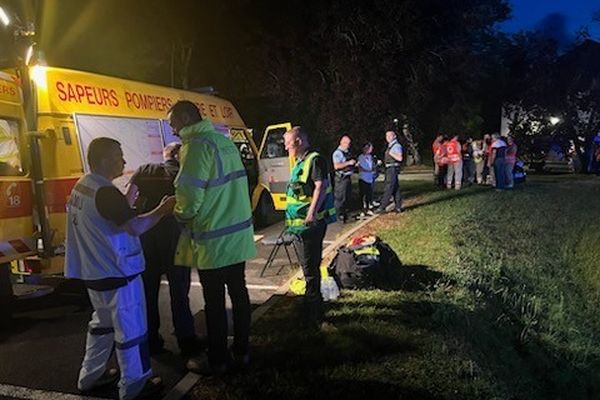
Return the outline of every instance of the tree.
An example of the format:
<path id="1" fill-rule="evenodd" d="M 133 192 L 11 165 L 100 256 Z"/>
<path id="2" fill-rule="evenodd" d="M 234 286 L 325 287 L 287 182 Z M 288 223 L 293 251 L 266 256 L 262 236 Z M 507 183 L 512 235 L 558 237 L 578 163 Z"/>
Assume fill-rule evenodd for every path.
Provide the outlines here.
<path id="1" fill-rule="evenodd" d="M 287 116 L 312 130 L 323 144 L 331 146 L 341 134 L 349 134 L 358 141 L 375 139 L 382 145 L 384 130 L 403 113 L 412 121 L 414 138 L 421 140 L 437 132 L 442 115 L 476 107 L 459 107 L 454 104 L 478 103 L 477 93 L 488 54 L 494 54 L 488 48 L 498 39 L 492 25 L 508 16 L 509 9 L 505 1 L 497 0 L 476 1 L 406 0 L 348 1 L 268 1 L 256 4 L 238 0 L 227 7 L 231 20 L 238 21 L 236 15 L 240 12 L 255 24 L 251 29 L 245 29 L 242 23 L 225 32 L 218 53 L 204 59 L 215 61 L 242 56 L 235 66 L 226 65 L 223 71 L 224 87 L 237 98 L 264 98 L 277 105 L 273 110 L 275 114 Z"/>

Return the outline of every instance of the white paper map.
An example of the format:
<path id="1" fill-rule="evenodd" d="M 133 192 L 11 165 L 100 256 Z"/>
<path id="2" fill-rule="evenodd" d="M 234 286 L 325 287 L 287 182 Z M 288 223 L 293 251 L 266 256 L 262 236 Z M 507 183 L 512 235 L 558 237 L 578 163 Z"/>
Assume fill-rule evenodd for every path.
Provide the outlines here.
<path id="1" fill-rule="evenodd" d="M 93 139 L 99 137 L 110 137 L 120 142 L 126 163 L 123 175 L 112 182 L 124 193 L 131 176 L 139 166 L 148 163 L 162 163 L 162 153 L 163 145 L 161 135 L 161 124 L 159 120 L 83 115 L 75 115 L 75 121 L 79 136 L 84 171 L 89 173 L 89 167 L 87 163 L 87 148 Z"/>

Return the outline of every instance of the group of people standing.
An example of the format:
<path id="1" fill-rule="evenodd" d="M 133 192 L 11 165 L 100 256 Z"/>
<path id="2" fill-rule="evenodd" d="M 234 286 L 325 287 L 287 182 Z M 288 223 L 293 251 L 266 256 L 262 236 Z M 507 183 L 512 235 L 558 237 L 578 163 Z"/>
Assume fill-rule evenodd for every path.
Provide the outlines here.
<path id="1" fill-rule="evenodd" d="M 125 195 L 113 184 L 113 180 L 122 175 L 126 164 L 120 142 L 108 137 L 95 138 L 86 150 L 90 172 L 81 177 L 71 192 L 67 208 L 65 276 L 83 281 L 94 311 L 88 325 L 84 358 L 80 369 L 77 387 L 84 393 L 118 383 L 119 399 L 138 399 L 153 396 L 162 391 L 162 380 L 152 374 L 151 356 L 164 351 L 164 340 L 159 333 L 160 323 L 158 299 L 162 276 L 168 279 L 173 323 L 178 344 L 189 370 L 204 375 L 218 375 L 246 368 L 249 363 L 250 301 L 245 279 L 245 263 L 256 256 L 252 215 L 246 171 L 237 148 L 233 142 L 216 130 L 210 121 L 203 119 L 196 105 L 188 101 L 178 101 L 168 112 L 169 124 L 182 143 L 165 145 L 162 163 L 142 165 L 133 175 Z M 284 134 L 285 149 L 295 161 L 286 192 L 286 231 L 293 236 L 306 282 L 304 324 L 313 329 L 323 325 L 320 266 L 327 225 L 336 221 L 338 211 L 346 219 L 350 178 L 356 163 L 349 155 L 350 138 L 344 136 L 334 157 L 336 188 L 335 201 L 326 159 L 310 148 L 309 135 L 300 127 L 294 127 Z M 403 151 L 392 130 L 386 133 L 386 188 L 379 210 L 383 212 L 393 196 L 398 212 L 401 206 L 398 179 Z M 189 300 L 191 272 L 197 270 L 203 293 L 207 339 L 201 341 L 196 333 Z M 370 211 L 375 169 L 371 144 L 365 146 L 359 160 L 362 195 Z M 225 297 L 227 291 L 232 304 L 234 340 L 228 348 L 228 322 Z M 114 348 L 119 368 L 106 367 Z M 207 358 L 195 358 L 206 348 Z"/>
<path id="2" fill-rule="evenodd" d="M 403 157 L 403 149 L 397 138 L 396 132 L 390 130 L 385 133 L 387 146 L 384 158 L 385 173 L 384 192 L 380 202 L 375 202 L 373 196 L 375 180 L 378 174 L 378 164 L 373 154 L 374 147 L 371 142 L 366 142 L 362 147 L 361 153 L 357 158 L 353 158 L 350 152 L 351 140 L 350 136 L 343 136 L 340 140 L 339 145 L 332 155 L 335 178 L 335 206 L 339 220 L 343 223 L 347 223 L 352 190 L 352 177 L 358 170 L 359 180 L 359 193 L 362 210 L 360 216 L 362 217 L 384 212 L 393 200 L 395 212 L 402 213 L 402 201 L 398 178 Z"/>
<path id="3" fill-rule="evenodd" d="M 461 140 L 457 134 L 451 137 L 440 134 L 435 138 L 432 147 L 434 166 L 434 183 L 441 188 L 460 190 L 463 185 L 471 185 L 475 183 L 482 185 L 490 185 L 498 189 L 512 189 L 514 185 L 514 170 L 517 159 L 517 146 L 513 137 L 509 136 L 503 137 L 496 133 L 491 135 L 487 134 L 480 140 L 469 138 Z"/>
<path id="4" fill-rule="evenodd" d="M 120 399 L 138 399 L 155 395 L 163 389 L 161 379 L 152 375 L 151 356 L 162 350 L 164 342 L 159 333 L 158 294 L 163 273 L 168 277 L 175 334 L 183 357 L 189 358 L 187 368 L 209 376 L 244 367 L 249 363 L 248 348 L 250 329 L 250 302 L 245 280 L 245 262 L 256 255 L 247 177 L 238 149 L 232 141 L 216 131 L 210 121 L 203 119 L 197 107 L 189 101 L 179 101 L 168 111 L 170 126 L 183 143 L 165 146 L 163 163 L 143 165 L 133 174 L 127 194 L 123 194 L 111 181 L 123 174 L 125 162 L 120 142 L 104 136 L 93 140 L 86 151 L 90 170 L 74 186 L 68 202 L 65 271 L 65 276 L 83 281 L 94 311 L 88 326 L 85 353 L 78 379 L 78 388 L 84 393 L 118 382 Z M 197 269 L 204 296 L 207 337 L 206 344 L 197 337 L 189 304 L 190 274 L 192 269 Z M 228 349 L 228 328 L 225 298 L 226 289 L 233 305 L 234 334 L 233 345 Z M 114 348 L 120 369 L 106 367 Z M 194 357 L 207 346 L 206 363 Z"/>

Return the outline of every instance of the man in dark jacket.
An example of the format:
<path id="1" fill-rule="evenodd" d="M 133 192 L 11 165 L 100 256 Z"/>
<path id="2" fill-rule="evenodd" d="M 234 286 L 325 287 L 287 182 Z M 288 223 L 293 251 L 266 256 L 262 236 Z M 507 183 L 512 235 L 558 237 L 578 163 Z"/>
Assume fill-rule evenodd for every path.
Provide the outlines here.
<path id="1" fill-rule="evenodd" d="M 146 261 L 146 269 L 143 276 L 147 306 L 148 332 L 151 355 L 163 352 L 164 341 L 159 333 L 160 321 L 158 301 L 162 275 L 166 274 L 169 283 L 172 317 L 178 344 L 183 355 L 188 356 L 198 354 L 202 347 L 195 333 L 194 319 L 189 306 L 190 274 L 189 268 L 174 265 L 174 256 L 180 232 L 180 226 L 173 216 L 165 218 L 152 229 L 141 236 L 141 241 Z M 137 213 L 142 213 L 156 206 L 165 195 L 174 195 L 174 189 L 173 182 L 179 170 L 179 150 L 182 145 L 175 143 L 166 145 L 163 151 L 164 162 L 157 164 L 147 164 L 139 167 L 132 177 L 127 195 L 129 201 L 136 204 Z"/>

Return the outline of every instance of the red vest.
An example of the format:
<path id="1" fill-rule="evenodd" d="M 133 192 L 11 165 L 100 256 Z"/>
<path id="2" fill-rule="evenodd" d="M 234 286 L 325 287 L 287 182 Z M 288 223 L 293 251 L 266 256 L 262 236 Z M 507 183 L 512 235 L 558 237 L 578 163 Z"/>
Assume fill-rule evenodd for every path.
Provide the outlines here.
<path id="1" fill-rule="evenodd" d="M 461 161 L 462 160 L 461 153 L 461 148 L 460 144 L 457 139 L 452 139 L 446 144 L 447 148 L 448 162 L 451 163 L 457 163 Z"/>
<path id="2" fill-rule="evenodd" d="M 435 154 L 435 158 L 438 165 L 443 166 L 447 164 L 448 163 L 447 154 L 447 148 L 446 150 L 447 143 L 439 143 L 436 150 Z"/>

